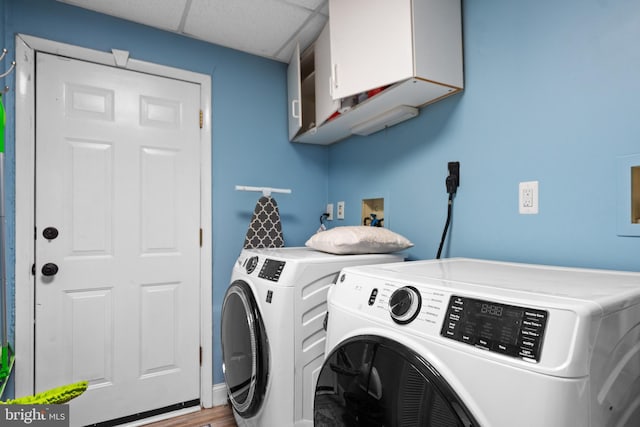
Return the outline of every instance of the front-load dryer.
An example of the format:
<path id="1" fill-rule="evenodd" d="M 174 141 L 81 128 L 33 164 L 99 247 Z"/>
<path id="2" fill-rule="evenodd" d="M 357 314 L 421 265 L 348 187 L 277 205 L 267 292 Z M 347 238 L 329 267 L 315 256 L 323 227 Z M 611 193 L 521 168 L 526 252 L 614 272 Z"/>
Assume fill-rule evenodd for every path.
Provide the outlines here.
<path id="1" fill-rule="evenodd" d="M 230 285 L 224 298 L 221 317 L 221 334 L 224 378 L 238 426 L 283 427 L 313 424 L 313 399 L 316 380 L 323 362 L 325 345 L 325 333 L 323 325 L 326 311 L 326 294 L 331 284 L 335 282 L 341 269 L 348 266 L 400 262 L 404 257 L 395 254 L 334 255 L 301 247 L 272 249 L 244 249 L 234 266 Z"/>
<path id="2" fill-rule="evenodd" d="M 314 411 L 315 426 L 369 426 L 598 427 L 640 427 L 640 273 L 554 267 L 465 259 L 460 258 L 345 268 L 329 293 L 326 360 L 317 381 Z"/>

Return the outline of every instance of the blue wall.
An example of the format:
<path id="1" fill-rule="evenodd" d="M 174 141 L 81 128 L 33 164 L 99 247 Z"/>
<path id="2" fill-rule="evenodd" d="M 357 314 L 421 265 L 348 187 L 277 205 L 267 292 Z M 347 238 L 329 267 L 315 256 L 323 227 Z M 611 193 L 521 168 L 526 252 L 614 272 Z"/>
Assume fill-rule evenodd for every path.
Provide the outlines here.
<path id="1" fill-rule="evenodd" d="M 5 46 L 5 38 L 4 29 L 6 24 L 5 19 L 5 15 L 4 11 L 5 7 L 5 0 L 0 0 L 0 25 L 2 30 L 0 30 L 0 49 L 4 48 Z M 0 72 L 0 74 L 5 72 L 3 67 Z"/>
<path id="2" fill-rule="evenodd" d="M 453 220 L 444 254 L 448 255 L 640 271 L 640 237 L 619 237 L 616 233 L 616 157 L 640 153 L 640 80 L 637 75 L 640 68 L 640 3 L 634 0 L 577 0 L 522 2 L 507 0 L 463 1 L 464 29 L 465 92 L 424 108 L 417 118 L 368 137 L 354 137 L 330 147 L 329 172 L 329 202 L 346 201 L 346 220 L 331 225 L 357 224 L 360 219 L 360 207 L 362 198 L 385 197 L 385 225 L 416 243 L 408 253 L 412 259 L 435 258 L 446 216 L 445 180 L 448 160 L 461 162 L 461 185 L 455 198 Z M 518 214 L 518 183 L 539 180 L 539 215 Z"/>
<path id="3" fill-rule="evenodd" d="M 242 246 L 249 221 L 259 194 L 234 191 L 235 184 L 291 188 L 291 195 L 275 195 L 282 217 L 285 242 L 288 246 L 301 246 L 318 227 L 318 219 L 325 207 L 328 184 L 327 178 L 328 152 L 324 147 L 291 144 L 287 137 L 286 64 L 265 59 L 121 20 L 108 17 L 50 0 L 1 0 L 5 2 L 6 26 L 1 33 L 14 51 L 14 34 L 21 33 L 108 52 L 113 48 L 131 51 L 131 58 L 190 70 L 212 76 L 212 153 L 213 229 L 214 383 L 223 383 L 219 339 L 219 317 L 222 299 L 228 285 L 232 266 Z M 7 160 L 11 169 L 7 171 L 10 192 L 7 196 L 11 208 L 7 215 L 13 239 L 14 217 L 14 131 L 13 91 L 8 96 Z M 13 265 L 15 257 L 13 251 L 8 262 Z M 6 83 L 13 87 L 13 75 Z"/>

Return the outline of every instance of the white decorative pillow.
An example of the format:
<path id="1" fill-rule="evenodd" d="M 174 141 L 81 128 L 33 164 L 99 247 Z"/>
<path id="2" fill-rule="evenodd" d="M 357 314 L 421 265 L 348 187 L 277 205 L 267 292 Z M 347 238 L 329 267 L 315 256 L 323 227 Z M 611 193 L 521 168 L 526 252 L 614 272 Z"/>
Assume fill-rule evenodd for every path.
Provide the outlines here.
<path id="1" fill-rule="evenodd" d="M 314 234 L 305 244 L 306 246 L 317 250 L 334 254 L 359 254 L 382 253 L 390 253 L 402 250 L 413 246 L 413 243 L 403 236 L 393 232 L 385 228 L 366 226 L 341 226 Z"/>

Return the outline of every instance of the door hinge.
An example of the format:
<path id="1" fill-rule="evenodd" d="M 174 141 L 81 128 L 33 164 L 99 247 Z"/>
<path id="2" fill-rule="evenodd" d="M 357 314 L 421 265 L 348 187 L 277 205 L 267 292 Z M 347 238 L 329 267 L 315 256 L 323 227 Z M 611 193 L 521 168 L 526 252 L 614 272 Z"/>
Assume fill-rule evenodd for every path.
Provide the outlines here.
<path id="1" fill-rule="evenodd" d="M 199 347 L 199 365 L 202 366 L 203 355 L 203 351 L 202 347 Z"/>
<path id="2" fill-rule="evenodd" d="M 201 109 L 199 112 L 199 126 L 201 130 L 203 127 L 203 112 Z"/>
<path id="3" fill-rule="evenodd" d="M 203 245 L 203 230 L 201 227 L 199 230 L 199 244 L 201 248 Z"/>

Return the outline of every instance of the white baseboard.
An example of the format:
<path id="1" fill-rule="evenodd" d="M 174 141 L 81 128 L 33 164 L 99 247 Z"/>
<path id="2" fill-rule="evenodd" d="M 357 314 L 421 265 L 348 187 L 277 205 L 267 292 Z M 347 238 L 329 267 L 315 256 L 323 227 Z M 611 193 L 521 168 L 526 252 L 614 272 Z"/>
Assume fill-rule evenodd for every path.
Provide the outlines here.
<path id="1" fill-rule="evenodd" d="M 213 406 L 227 405 L 228 404 L 226 383 L 213 384 Z"/>

